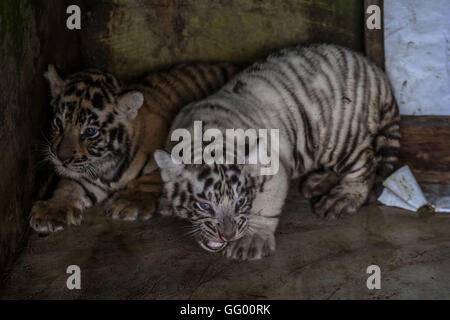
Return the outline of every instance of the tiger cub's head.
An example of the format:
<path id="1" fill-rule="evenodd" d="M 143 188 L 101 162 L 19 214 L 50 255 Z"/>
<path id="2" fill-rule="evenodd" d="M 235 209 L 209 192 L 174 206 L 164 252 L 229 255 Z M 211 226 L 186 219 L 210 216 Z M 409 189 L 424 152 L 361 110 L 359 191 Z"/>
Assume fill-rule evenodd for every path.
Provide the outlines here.
<path id="1" fill-rule="evenodd" d="M 50 139 L 46 152 L 49 159 L 54 165 L 59 174 L 73 178 L 86 177 L 95 178 L 101 177 L 112 178 L 107 175 L 114 175 L 115 169 L 127 155 L 129 151 L 133 120 L 136 116 L 139 109 L 143 104 L 143 94 L 137 91 L 124 92 L 121 83 L 111 74 L 92 69 L 72 74 L 64 79 L 59 76 L 55 68 L 51 64 L 44 76 L 49 80 L 52 101 L 51 102 L 54 112 Z"/>
<path id="2" fill-rule="evenodd" d="M 159 212 L 164 215 L 174 215 L 187 220 L 192 223 L 193 228 L 190 233 L 202 247 L 208 251 L 217 252 L 225 248 L 228 243 L 235 241 L 252 232 L 252 217 L 250 213 L 256 193 L 262 188 L 264 181 L 260 176 L 255 176 L 249 171 L 247 166 L 218 164 L 208 165 L 191 165 L 175 164 L 172 160 L 171 155 L 165 151 L 157 150 L 154 155 L 157 163 L 161 170 L 161 175 L 164 182 L 164 188 L 159 203 Z"/>

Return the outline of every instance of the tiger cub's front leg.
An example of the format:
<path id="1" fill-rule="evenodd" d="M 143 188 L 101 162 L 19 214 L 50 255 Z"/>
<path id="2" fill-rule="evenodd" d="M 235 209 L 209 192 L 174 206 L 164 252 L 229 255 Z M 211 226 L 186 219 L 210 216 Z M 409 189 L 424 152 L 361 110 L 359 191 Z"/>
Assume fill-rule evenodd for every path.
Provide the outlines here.
<path id="1" fill-rule="evenodd" d="M 37 201 L 33 206 L 31 211 L 30 226 L 36 231 L 45 233 L 54 232 L 62 230 L 69 225 L 79 225 L 83 219 L 83 213 L 85 209 L 93 205 L 98 200 L 98 196 L 95 195 L 88 190 L 80 183 L 73 180 L 65 179 L 61 179 L 51 199 L 44 201 Z"/>
<path id="2" fill-rule="evenodd" d="M 278 224 L 279 217 L 287 195 L 289 187 L 289 178 L 283 166 L 281 165 L 277 174 L 268 177 L 268 179 L 264 184 L 261 192 L 258 192 L 254 200 L 251 212 L 248 218 L 248 228 L 247 235 L 240 239 L 229 244 L 224 251 L 224 255 L 229 258 L 243 260 L 253 260 L 260 259 L 271 254 L 275 249 L 276 245 L 275 236 L 275 231 Z"/>
<path id="3" fill-rule="evenodd" d="M 145 175 L 132 181 L 128 184 L 127 188 L 116 192 L 106 201 L 104 206 L 106 215 L 114 219 L 129 221 L 142 220 L 146 220 L 152 217 L 157 207 L 157 202 L 162 189 L 162 181 L 159 172 L 154 172 L 156 173 Z"/>

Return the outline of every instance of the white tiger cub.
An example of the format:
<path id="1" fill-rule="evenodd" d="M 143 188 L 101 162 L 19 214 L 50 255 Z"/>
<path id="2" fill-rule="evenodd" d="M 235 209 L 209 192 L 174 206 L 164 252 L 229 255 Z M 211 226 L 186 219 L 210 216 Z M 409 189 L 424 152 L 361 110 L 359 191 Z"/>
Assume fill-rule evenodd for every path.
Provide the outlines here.
<path id="1" fill-rule="evenodd" d="M 339 46 L 322 44 L 306 47 L 301 46 L 282 50 L 251 66 L 236 76 L 219 91 L 205 99 L 190 104 L 183 108 L 172 123 L 171 132 L 182 127 L 193 133 L 194 121 L 202 121 L 203 129 L 216 128 L 223 132 L 231 128 L 279 129 L 279 171 L 271 176 L 252 176 L 252 165 L 231 165 L 223 164 L 203 165 L 175 164 L 169 153 L 160 150 L 155 152 L 155 158 L 161 170 L 165 185 L 158 210 L 165 215 L 176 215 L 193 223 L 193 235 L 202 247 L 211 252 L 222 251 L 228 257 L 238 259 L 258 259 L 275 250 L 274 232 L 288 191 L 290 179 L 303 177 L 303 194 L 311 200 L 313 209 L 321 218 L 332 219 L 356 212 L 367 199 L 377 176 L 382 179 L 393 171 L 400 143 L 399 112 L 387 78 L 382 71 L 360 54 Z M 177 142 L 169 141 L 165 147 L 170 152 Z"/>

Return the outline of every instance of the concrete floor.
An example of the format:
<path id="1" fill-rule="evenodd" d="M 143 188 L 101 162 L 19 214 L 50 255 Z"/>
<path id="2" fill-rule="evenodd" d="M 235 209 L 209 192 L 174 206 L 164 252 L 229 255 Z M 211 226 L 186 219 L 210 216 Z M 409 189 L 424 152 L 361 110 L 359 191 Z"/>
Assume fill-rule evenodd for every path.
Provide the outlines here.
<path id="1" fill-rule="evenodd" d="M 239 262 L 227 260 L 220 255 L 207 253 L 190 239 L 182 236 L 184 223 L 170 218 L 157 217 L 145 223 L 117 223 L 105 218 L 95 209 L 89 211 L 84 225 L 45 237 L 34 234 L 11 270 L 3 276 L 0 298 L 7 299 L 240 299 L 450 299 L 450 214 L 440 214 L 426 218 L 419 218 L 416 214 L 393 208 L 371 206 L 365 207 L 356 215 L 345 220 L 326 222 L 316 219 L 305 200 L 300 197 L 295 185 L 285 206 L 277 236 L 277 250 L 275 256 L 252 262 Z M 66 267 L 74 264 L 81 266 L 82 289 L 69 291 L 66 287 Z M 368 290 L 366 286 L 366 267 L 373 264 L 381 267 L 381 290 Z M 450 186 L 434 186 L 433 192 L 450 195 Z"/>

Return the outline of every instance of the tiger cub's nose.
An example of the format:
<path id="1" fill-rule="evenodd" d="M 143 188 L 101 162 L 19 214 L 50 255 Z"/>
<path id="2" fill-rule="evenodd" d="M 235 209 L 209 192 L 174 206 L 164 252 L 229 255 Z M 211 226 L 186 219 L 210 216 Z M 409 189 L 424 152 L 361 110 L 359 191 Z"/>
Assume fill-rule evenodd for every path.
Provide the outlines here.
<path id="1" fill-rule="evenodd" d="M 74 147 L 74 143 L 73 138 L 71 135 L 64 135 L 61 141 L 58 146 L 57 151 L 57 155 L 60 161 L 64 162 L 65 163 L 70 162 L 76 152 Z"/>
<path id="2" fill-rule="evenodd" d="M 71 151 L 62 149 L 60 148 L 58 151 L 57 155 L 60 161 L 67 163 L 68 162 L 73 158 L 75 151 Z"/>
<path id="3" fill-rule="evenodd" d="M 226 242 L 232 241 L 235 238 L 236 234 L 236 230 L 229 230 L 227 231 L 223 231 L 219 233 L 221 239 Z"/>

